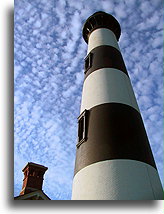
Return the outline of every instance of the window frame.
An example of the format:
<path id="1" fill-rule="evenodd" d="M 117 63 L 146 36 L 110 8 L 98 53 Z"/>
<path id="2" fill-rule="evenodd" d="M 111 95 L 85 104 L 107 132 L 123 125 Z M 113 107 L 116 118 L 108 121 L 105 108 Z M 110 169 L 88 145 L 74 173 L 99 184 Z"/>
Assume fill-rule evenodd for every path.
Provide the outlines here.
<path id="1" fill-rule="evenodd" d="M 77 119 L 78 119 L 78 138 L 78 142 L 76 146 L 78 148 L 82 143 L 86 141 L 87 137 L 87 128 L 86 130 L 87 126 L 87 116 L 88 110 L 85 109 L 80 115 Z M 82 135 L 82 137 L 80 140 L 79 137 L 81 134 L 79 132 L 81 132 L 80 127 L 80 120 L 84 119 L 83 120 Z"/>
<path id="2" fill-rule="evenodd" d="M 90 52 L 85 58 L 84 60 L 85 62 L 84 71 L 85 69 L 84 73 L 86 74 L 87 71 L 92 67 L 93 57 L 93 53 Z M 86 63 L 88 59 L 88 65 L 86 68 Z"/>

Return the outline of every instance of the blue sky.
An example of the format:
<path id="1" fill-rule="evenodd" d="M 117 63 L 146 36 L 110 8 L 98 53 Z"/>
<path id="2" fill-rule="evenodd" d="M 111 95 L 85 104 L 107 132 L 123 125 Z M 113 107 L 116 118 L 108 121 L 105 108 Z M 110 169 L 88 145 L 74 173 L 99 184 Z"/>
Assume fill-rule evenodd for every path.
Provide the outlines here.
<path id="1" fill-rule="evenodd" d="M 163 77 L 163 15 L 163 4 L 162 0 L 105 0 L 100 1 L 90 0 L 86 1 L 64 0 L 57 1 L 53 0 L 15 0 L 14 19 L 14 134 L 14 195 L 17 196 L 21 190 L 23 177 L 22 168 L 29 162 L 33 162 L 47 166 L 48 170 L 45 175 L 43 190 L 52 200 L 71 200 L 71 194 L 77 136 L 77 117 L 79 116 L 82 87 L 84 74 L 83 71 L 83 60 L 86 56 L 87 46 L 82 37 L 82 26 L 86 19 L 96 11 L 102 10 L 115 16 L 121 25 L 122 33 L 119 41 L 119 45 L 128 71 L 141 112 L 161 179 L 163 181 L 163 149 L 162 144 L 163 138 L 162 125 L 163 109 L 162 111 Z"/>

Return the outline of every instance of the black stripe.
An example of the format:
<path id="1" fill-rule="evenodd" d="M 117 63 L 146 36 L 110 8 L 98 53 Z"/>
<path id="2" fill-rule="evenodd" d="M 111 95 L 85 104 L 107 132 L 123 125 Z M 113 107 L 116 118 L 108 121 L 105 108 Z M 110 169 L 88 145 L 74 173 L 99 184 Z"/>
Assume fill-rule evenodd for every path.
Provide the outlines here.
<path id="1" fill-rule="evenodd" d="M 115 48 L 111 46 L 105 45 L 101 45 L 103 46 L 99 46 L 91 50 L 92 59 L 91 66 L 87 71 L 85 74 L 85 78 L 94 71 L 98 69 L 105 68 L 114 68 L 119 70 L 123 72 L 128 76 L 128 75 L 124 61 L 120 52 L 120 51 Z"/>
<path id="2" fill-rule="evenodd" d="M 147 163 L 156 168 L 156 167 L 151 150 L 144 126 L 140 113 L 136 110 L 128 105 L 116 103 L 108 103 L 107 104 L 103 104 L 94 107 L 89 111 L 87 125 L 87 140 L 83 143 L 77 148 L 76 160 L 75 169 L 75 174 L 80 170 L 85 167 L 93 163 L 106 160 L 117 159 L 130 159 L 139 161 Z"/>

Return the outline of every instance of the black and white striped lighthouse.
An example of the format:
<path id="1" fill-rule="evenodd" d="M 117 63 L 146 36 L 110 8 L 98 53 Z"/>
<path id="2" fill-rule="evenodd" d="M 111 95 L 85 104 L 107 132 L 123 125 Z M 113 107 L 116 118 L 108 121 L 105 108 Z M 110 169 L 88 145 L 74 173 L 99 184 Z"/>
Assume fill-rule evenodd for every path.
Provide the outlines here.
<path id="1" fill-rule="evenodd" d="M 121 32 L 120 26 L 117 20 L 111 15 L 100 11 L 95 13 L 86 20 L 83 29 L 83 35 L 84 39 L 88 45 L 88 52 L 85 61 L 85 75 L 82 96 L 81 111 L 78 120 L 78 139 L 76 155 L 75 172 L 73 181 L 72 200 L 144 200 L 163 199 L 163 193 L 162 187 L 149 143 L 141 116 L 130 81 L 120 50 L 117 42 L 119 39 Z"/>

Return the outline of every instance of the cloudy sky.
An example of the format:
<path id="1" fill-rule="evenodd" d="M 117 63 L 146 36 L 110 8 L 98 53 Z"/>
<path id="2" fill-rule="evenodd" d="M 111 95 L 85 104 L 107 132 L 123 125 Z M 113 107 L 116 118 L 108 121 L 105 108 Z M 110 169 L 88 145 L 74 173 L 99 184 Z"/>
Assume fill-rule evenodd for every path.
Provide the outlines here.
<path id="1" fill-rule="evenodd" d="M 43 190 L 53 200 L 71 200 L 71 194 L 77 136 L 77 117 L 79 116 L 81 96 L 84 73 L 83 72 L 83 60 L 86 55 L 87 46 L 82 37 L 82 26 L 86 19 L 95 12 L 101 10 L 112 14 L 119 22 L 122 28 L 122 32 L 119 44 L 125 63 L 131 79 L 134 90 L 141 112 L 150 142 L 159 173 L 162 180 L 162 119 L 163 115 L 162 110 L 163 76 L 162 72 L 163 56 L 163 4 L 162 0 L 95 0 L 90 0 L 86 1 L 82 0 L 15 0 L 14 19 L 14 120 L 15 135 L 14 146 L 14 195 L 17 196 L 21 190 L 23 177 L 22 168 L 29 162 L 33 162 L 47 166 L 48 170 L 45 175 Z"/>

